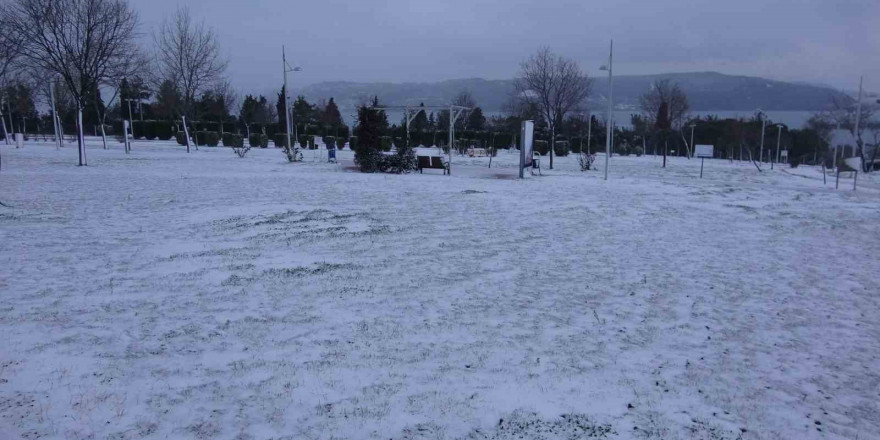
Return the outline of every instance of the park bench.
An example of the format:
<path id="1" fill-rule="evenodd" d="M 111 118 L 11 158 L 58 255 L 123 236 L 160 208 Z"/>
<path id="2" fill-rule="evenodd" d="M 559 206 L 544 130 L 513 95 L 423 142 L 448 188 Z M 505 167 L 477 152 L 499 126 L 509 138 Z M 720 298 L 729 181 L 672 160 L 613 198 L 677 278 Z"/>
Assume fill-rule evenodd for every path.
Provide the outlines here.
<path id="1" fill-rule="evenodd" d="M 444 175 L 448 174 L 449 169 L 448 165 L 442 157 L 436 156 L 417 156 L 417 163 L 419 172 L 422 173 L 424 169 L 440 169 L 444 171 Z"/>
<path id="2" fill-rule="evenodd" d="M 487 152 L 485 148 L 478 148 L 472 147 L 467 150 L 467 155 L 470 157 L 486 157 L 488 156 Z"/>

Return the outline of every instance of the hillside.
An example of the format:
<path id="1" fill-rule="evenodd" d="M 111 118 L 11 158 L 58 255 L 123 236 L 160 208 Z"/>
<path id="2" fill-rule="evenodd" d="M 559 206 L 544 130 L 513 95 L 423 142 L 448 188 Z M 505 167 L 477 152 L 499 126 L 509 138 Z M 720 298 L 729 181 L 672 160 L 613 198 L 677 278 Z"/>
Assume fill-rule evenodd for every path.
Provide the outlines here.
<path id="1" fill-rule="evenodd" d="M 670 78 L 678 82 L 687 93 L 694 111 L 748 111 L 760 108 L 765 110 L 814 111 L 826 108 L 832 96 L 846 97 L 843 93 L 827 87 L 770 80 L 757 77 L 735 76 L 713 72 L 677 73 L 655 75 L 627 75 L 614 77 L 614 96 L 617 107 L 621 109 L 637 107 L 639 96 L 646 91 L 655 79 Z M 312 101 L 333 97 L 342 109 L 352 109 L 369 96 L 377 95 L 385 105 L 417 105 L 422 102 L 428 105 L 445 105 L 462 90 L 469 90 L 479 104 L 487 111 L 502 111 L 512 91 L 512 80 L 490 80 L 473 78 L 450 80 L 432 83 L 380 83 L 324 82 L 305 87 L 299 92 Z M 607 78 L 595 78 L 591 101 L 597 104 L 604 101 L 608 89 Z"/>

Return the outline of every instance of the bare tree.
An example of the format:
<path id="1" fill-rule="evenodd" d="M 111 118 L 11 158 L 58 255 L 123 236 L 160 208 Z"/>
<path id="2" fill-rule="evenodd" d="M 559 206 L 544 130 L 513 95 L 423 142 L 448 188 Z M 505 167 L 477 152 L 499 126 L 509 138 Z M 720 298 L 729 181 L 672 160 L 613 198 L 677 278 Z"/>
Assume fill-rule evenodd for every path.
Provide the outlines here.
<path id="1" fill-rule="evenodd" d="M 688 150 L 688 158 L 691 154 L 691 147 L 684 136 L 683 131 L 690 107 L 686 95 L 677 83 L 667 79 L 660 79 L 653 83 L 650 90 L 640 97 L 640 106 L 644 116 L 653 127 L 658 127 L 658 117 L 662 114 L 669 120 L 659 121 L 664 127 L 657 130 L 664 138 L 664 168 L 666 162 L 667 136 L 669 131 L 674 129 L 679 131 Z M 665 113 L 661 111 L 665 105 Z"/>
<path id="2" fill-rule="evenodd" d="M 827 117 L 834 121 L 840 128 L 846 130 L 853 138 L 856 144 L 854 154 L 858 154 L 862 158 L 863 172 L 868 172 L 871 165 L 866 160 L 866 151 L 864 139 L 866 135 L 866 132 L 870 132 L 873 124 L 875 124 L 874 117 L 879 108 L 875 104 L 863 103 L 859 115 L 858 103 L 851 99 L 840 99 L 836 97 L 832 97 L 832 107 Z M 855 123 L 859 117 L 859 124 Z"/>
<path id="3" fill-rule="evenodd" d="M 82 111 L 100 86 L 112 80 L 118 72 L 125 69 L 132 64 L 131 58 L 138 53 L 134 42 L 138 25 L 138 16 L 125 0 L 14 0 L 11 6 L 14 17 L 14 27 L 23 36 L 22 55 L 31 67 L 59 75 L 77 102 L 77 114 L 79 165 L 87 165 L 82 122 Z"/>
<path id="4" fill-rule="evenodd" d="M 543 47 L 534 55 L 522 63 L 519 77 L 515 79 L 515 92 L 518 99 L 537 106 L 546 122 L 551 134 L 550 163 L 550 168 L 553 169 L 553 160 L 557 130 L 564 120 L 567 113 L 572 111 L 588 98 L 591 88 L 591 81 L 575 62 L 555 54 L 547 47 Z"/>
<path id="5" fill-rule="evenodd" d="M 17 67 L 16 62 L 19 58 L 22 44 L 21 34 L 19 33 L 14 25 L 14 17 L 8 5 L 4 3 L 0 3 L 0 88 L 5 88 L 8 79 L 7 75 Z M 9 145 L 9 136 L 3 111 L 3 101 L 0 97 L 0 119 L 6 144 Z"/>
<path id="6" fill-rule="evenodd" d="M 228 64 L 221 54 L 218 40 L 214 31 L 203 22 L 195 23 L 187 7 L 179 7 L 174 16 L 164 21 L 154 38 L 157 50 L 157 62 L 160 76 L 171 81 L 178 86 L 182 94 L 184 114 L 194 118 L 196 98 L 220 82 Z"/>

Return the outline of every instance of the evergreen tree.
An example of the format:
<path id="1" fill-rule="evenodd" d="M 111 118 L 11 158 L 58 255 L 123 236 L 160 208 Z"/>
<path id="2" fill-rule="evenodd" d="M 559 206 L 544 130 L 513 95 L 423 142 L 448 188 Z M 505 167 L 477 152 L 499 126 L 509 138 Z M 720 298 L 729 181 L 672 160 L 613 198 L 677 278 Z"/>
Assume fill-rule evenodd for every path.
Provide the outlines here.
<path id="1" fill-rule="evenodd" d="M 380 138 L 383 131 L 388 128 L 387 116 L 384 111 L 375 109 L 378 105 L 378 100 L 375 96 L 371 104 L 359 106 L 357 110 L 358 118 L 358 122 L 355 133 L 358 139 L 358 143 L 355 152 L 355 162 L 359 167 L 362 172 L 376 172 L 380 170 L 382 155 L 380 152 Z"/>
<path id="2" fill-rule="evenodd" d="M 422 108 L 422 111 L 418 113 L 411 123 L 411 131 L 418 133 L 425 132 L 429 130 L 429 122 L 428 117 L 424 109 L 424 103 L 420 103 L 420 108 Z"/>
<path id="3" fill-rule="evenodd" d="M 476 107 L 474 110 L 470 112 L 466 125 L 468 130 L 478 131 L 482 131 L 484 128 L 486 123 L 486 119 L 480 107 Z"/>
<path id="4" fill-rule="evenodd" d="M 304 97 L 305 96 L 299 95 L 293 105 L 293 113 L 296 124 L 317 124 L 317 114 L 316 107 L 313 105 L 308 103 Z"/>
<path id="5" fill-rule="evenodd" d="M 182 96 L 179 90 L 173 82 L 169 80 L 165 80 L 160 85 L 156 94 L 156 98 L 155 111 L 156 115 L 167 120 L 176 120 L 181 113 Z"/>
<path id="6" fill-rule="evenodd" d="M 282 133 L 289 133 L 293 134 L 287 126 L 286 109 L 286 105 L 285 101 L 286 95 L 286 91 L 284 86 L 282 86 L 281 90 L 277 97 L 276 106 L 276 112 L 278 116 L 278 122 L 281 129 Z"/>

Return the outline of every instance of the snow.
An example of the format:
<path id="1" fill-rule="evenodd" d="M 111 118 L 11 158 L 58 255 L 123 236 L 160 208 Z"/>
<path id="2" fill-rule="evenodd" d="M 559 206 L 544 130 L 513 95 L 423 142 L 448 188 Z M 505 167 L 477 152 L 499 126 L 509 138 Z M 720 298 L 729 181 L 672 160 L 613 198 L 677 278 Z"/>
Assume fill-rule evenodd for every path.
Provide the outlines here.
<path id="1" fill-rule="evenodd" d="M 306 151 L 306 163 L 288 164 L 279 149 L 254 149 L 242 160 L 225 148 L 204 148 L 189 154 L 171 142 L 135 142 L 130 156 L 117 144 L 104 151 L 93 138 L 87 167 L 76 167 L 76 148 L 29 141 L 23 149 L 2 148 L 0 228 L 0 438 L 437 439 L 472 438 L 877 439 L 880 420 L 880 179 L 860 174 L 857 192 L 846 179 L 836 192 L 814 167 L 757 171 L 752 164 L 707 159 L 702 181 L 698 161 L 673 157 L 665 170 L 659 157 L 613 157 L 609 182 L 598 171 L 580 172 L 575 157 L 556 158 L 556 168 L 522 181 L 515 179 L 518 153 L 501 152 L 488 170 L 488 158 L 454 158 L 451 174 L 368 175 L 349 171 L 351 151 L 340 151 L 341 164 L 324 163 L 316 152 Z"/>

